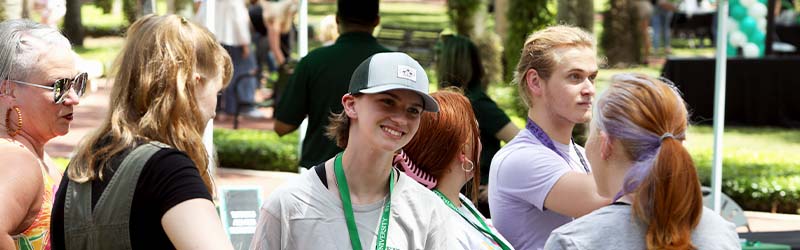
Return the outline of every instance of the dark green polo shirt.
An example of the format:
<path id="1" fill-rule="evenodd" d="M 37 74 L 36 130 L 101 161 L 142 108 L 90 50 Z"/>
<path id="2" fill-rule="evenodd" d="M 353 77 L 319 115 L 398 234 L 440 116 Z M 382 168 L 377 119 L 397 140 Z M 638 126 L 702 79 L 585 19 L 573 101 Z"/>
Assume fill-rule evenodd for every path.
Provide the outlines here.
<path id="1" fill-rule="evenodd" d="M 342 111 L 341 98 L 348 90 L 351 75 L 358 65 L 371 55 L 381 52 L 389 52 L 387 48 L 381 46 L 371 34 L 367 33 L 352 32 L 341 35 L 333 45 L 316 49 L 312 51 L 299 62 L 275 110 L 275 116 L 278 121 L 293 125 L 298 126 L 307 115 L 309 119 L 308 126 L 303 144 L 300 166 L 309 168 L 332 157 L 343 149 L 336 146 L 335 142 L 325 136 L 326 127 L 329 123 L 329 117 L 332 112 L 338 113 Z"/>
<path id="2" fill-rule="evenodd" d="M 498 106 L 479 86 L 474 86 L 466 90 L 465 94 L 470 101 L 474 113 L 479 124 L 480 136 L 480 140 L 482 144 L 482 150 L 480 158 L 481 184 L 488 184 L 489 168 L 493 157 L 500 148 L 500 141 L 495 136 L 504 126 L 511 122 L 509 117 Z"/>

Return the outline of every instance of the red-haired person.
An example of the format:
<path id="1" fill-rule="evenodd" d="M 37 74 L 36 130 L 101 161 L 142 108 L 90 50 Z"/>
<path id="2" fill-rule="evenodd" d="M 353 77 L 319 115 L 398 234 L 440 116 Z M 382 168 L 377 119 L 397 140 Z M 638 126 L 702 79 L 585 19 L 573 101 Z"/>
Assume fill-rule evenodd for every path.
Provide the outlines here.
<path id="1" fill-rule="evenodd" d="M 406 173 L 426 184 L 438 195 L 442 202 L 452 210 L 448 215 L 452 217 L 452 221 L 458 221 L 458 229 L 463 229 L 456 233 L 461 249 L 513 249 L 509 243 L 498 233 L 477 209 L 473 202 L 477 199 L 478 189 L 480 182 L 480 168 L 478 162 L 480 158 L 481 146 L 477 121 L 469 101 L 465 96 L 459 93 L 450 91 L 441 91 L 431 94 L 439 105 L 439 113 L 424 113 L 417 134 L 404 148 L 404 154 L 400 153 L 402 159 L 403 154 L 409 159 L 404 159 L 402 165 Z M 470 195 L 469 199 L 459 191 L 466 186 Z"/>
<path id="2" fill-rule="evenodd" d="M 734 225 L 711 210 L 703 207 L 700 185 L 694 164 L 682 142 L 685 138 L 688 124 L 686 105 L 673 85 L 644 75 L 620 74 L 613 77 L 609 88 L 597 101 L 586 150 L 588 158 L 594 168 L 594 176 L 598 191 L 603 195 L 614 197 L 614 202 L 553 231 L 544 249 L 606 249 L 611 246 L 616 249 L 741 249 Z"/>

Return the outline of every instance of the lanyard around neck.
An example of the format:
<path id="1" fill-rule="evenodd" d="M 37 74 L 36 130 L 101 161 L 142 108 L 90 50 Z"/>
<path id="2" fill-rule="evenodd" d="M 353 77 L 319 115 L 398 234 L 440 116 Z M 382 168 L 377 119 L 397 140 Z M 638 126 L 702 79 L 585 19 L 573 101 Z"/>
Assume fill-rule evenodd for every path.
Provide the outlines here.
<path id="1" fill-rule="evenodd" d="M 334 170 L 341 199 L 351 244 L 354 250 L 361 250 L 362 248 L 361 242 L 356 225 L 354 215 L 349 189 L 342 165 L 342 157 L 343 153 L 338 153 L 334 162 Z M 377 240 L 375 245 L 377 250 L 385 250 L 387 242 L 391 202 L 391 195 L 394 185 L 394 171 L 390 170 L 389 188 L 389 192 L 384 205 L 378 231 Z"/>
<path id="2" fill-rule="evenodd" d="M 556 153 L 564 159 L 569 166 L 570 161 L 568 156 L 556 148 L 554 143 L 550 137 L 534 122 L 529 118 L 527 118 L 526 129 L 532 134 L 541 142 L 547 147 Z M 571 143 L 574 149 L 579 157 L 581 163 L 586 173 L 589 173 L 590 171 L 586 162 L 583 156 L 578 149 L 574 141 L 575 140 L 570 139 Z"/>
<path id="3" fill-rule="evenodd" d="M 506 250 L 512 249 L 503 242 L 488 226 L 484 221 L 479 213 L 475 209 L 468 205 L 465 201 L 461 200 L 462 204 L 468 209 L 479 222 L 482 225 L 480 226 L 476 224 L 470 220 L 454 205 L 450 199 L 445 196 L 442 192 L 434 188 L 433 192 L 439 196 L 446 205 L 461 216 L 465 220 L 477 230 L 482 233 L 491 237 L 494 242 L 503 249 Z"/>

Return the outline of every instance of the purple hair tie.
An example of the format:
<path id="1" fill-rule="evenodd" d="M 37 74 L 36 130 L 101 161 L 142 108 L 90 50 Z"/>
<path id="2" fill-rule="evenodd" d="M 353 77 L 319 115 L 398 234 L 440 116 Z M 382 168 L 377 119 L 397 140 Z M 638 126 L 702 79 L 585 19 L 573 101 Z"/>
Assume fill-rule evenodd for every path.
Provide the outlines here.
<path id="1" fill-rule="evenodd" d="M 411 160 L 401 149 L 400 153 L 396 154 L 393 162 L 396 167 L 401 171 L 424 186 L 429 189 L 433 189 L 437 184 L 437 180 L 431 175 L 415 166 L 411 161 Z"/>

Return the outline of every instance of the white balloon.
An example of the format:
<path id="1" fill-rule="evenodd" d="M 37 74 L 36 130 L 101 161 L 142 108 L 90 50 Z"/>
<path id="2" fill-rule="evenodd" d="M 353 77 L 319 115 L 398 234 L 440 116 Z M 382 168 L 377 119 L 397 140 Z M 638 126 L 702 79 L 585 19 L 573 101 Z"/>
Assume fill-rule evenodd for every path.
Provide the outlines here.
<path id="1" fill-rule="evenodd" d="M 747 43 L 747 44 L 743 46 L 743 53 L 744 57 L 748 58 L 752 58 L 760 56 L 759 55 L 759 48 L 756 44 L 752 43 Z"/>
<path id="2" fill-rule="evenodd" d="M 742 32 L 737 30 L 737 31 L 732 32 L 730 35 L 730 43 L 735 47 L 741 47 L 747 44 L 747 36 Z"/>
<path id="3" fill-rule="evenodd" d="M 737 21 L 733 18 L 732 17 L 728 17 L 727 20 L 727 28 L 729 33 L 731 33 L 734 31 L 739 31 L 739 25 Z"/>
<path id="4" fill-rule="evenodd" d="M 749 9 L 753 4 L 757 2 L 757 0 L 740 0 L 740 4 L 747 9 Z"/>
<path id="5" fill-rule="evenodd" d="M 755 19 L 766 17 L 767 13 L 767 7 L 763 4 L 759 2 L 756 2 L 746 9 L 748 9 L 748 14 Z"/>
<path id="6" fill-rule="evenodd" d="M 766 33 L 767 22 L 766 18 L 762 17 L 762 18 L 757 19 L 757 27 L 762 33 Z"/>

